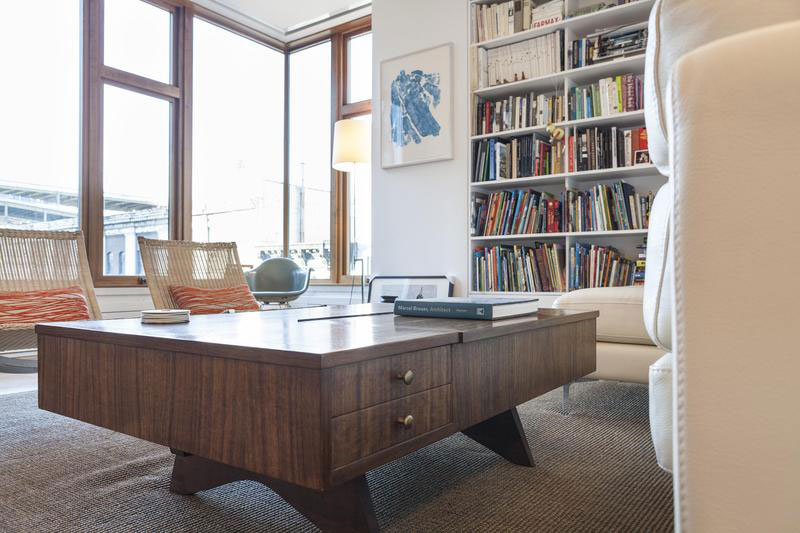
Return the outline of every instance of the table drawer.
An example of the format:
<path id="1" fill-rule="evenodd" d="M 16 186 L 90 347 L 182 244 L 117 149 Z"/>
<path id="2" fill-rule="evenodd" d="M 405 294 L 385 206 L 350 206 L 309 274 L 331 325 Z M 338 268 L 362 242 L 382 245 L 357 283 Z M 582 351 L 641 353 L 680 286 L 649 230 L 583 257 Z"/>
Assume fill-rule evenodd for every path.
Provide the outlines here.
<path id="1" fill-rule="evenodd" d="M 331 371 L 331 404 L 332 416 L 338 416 L 436 387 L 451 382 L 451 375 L 450 345 L 366 361 L 359 363 L 334 367 Z"/>
<path id="2" fill-rule="evenodd" d="M 447 384 L 433 389 L 334 418 L 331 422 L 331 438 L 332 468 L 343 466 L 446 425 L 452 421 L 451 385 Z"/>

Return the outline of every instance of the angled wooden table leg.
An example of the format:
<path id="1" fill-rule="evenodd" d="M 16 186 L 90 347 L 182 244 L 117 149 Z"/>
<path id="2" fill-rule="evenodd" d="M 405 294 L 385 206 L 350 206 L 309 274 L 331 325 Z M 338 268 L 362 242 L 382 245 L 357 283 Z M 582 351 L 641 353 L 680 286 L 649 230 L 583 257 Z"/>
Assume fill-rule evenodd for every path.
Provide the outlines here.
<path id="1" fill-rule="evenodd" d="M 379 529 L 365 475 L 364 474 L 324 492 L 315 491 L 283 482 L 271 480 L 267 484 L 286 501 L 312 522 L 324 532 L 349 533 L 364 532 L 377 533 Z"/>
<path id="2" fill-rule="evenodd" d="M 226 465 L 215 461 L 173 450 L 175 457 L 170 487 L 172 491 L 180 494 L 189 495 L 239 480 L 254 480 L 266 485 L 323 531 L 334 533 L 379 532 L 366 478 L 364 474 L 324 492 L 316 491 Z"/>
<path id="3" fill-rule="evenodd" d="M 461 431 L 467 436 L 498 454 L 514 464 L 532 467 L 534 463 L 527 439 L 521 424 L 516 407 Z"/>

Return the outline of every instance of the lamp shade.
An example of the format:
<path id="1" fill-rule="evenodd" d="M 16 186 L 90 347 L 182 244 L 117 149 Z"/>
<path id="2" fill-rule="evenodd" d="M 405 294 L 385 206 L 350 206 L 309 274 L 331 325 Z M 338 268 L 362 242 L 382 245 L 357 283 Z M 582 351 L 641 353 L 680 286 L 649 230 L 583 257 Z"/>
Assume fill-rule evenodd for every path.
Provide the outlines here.
<path id="1" fill-rule="evenodd" d="M 336 122 L 334 126 L 334 138 L 333 143 L 332 166 L 335 170 L 346 172 L 353 172 L 359 165 L 369 163 L 370 159 L 370 120 L 344 119 Z"/>

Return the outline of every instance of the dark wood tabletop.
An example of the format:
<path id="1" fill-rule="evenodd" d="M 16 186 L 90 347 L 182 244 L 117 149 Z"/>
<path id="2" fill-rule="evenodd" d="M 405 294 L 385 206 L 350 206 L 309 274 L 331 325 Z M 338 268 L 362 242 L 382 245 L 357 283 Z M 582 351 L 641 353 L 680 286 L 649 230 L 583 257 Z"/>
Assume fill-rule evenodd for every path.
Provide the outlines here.
<path id="1" fill-rule="evenodd" d="M 115 344 L 256 361 L 265 363 L 312 368 L 326 368 L 411 350 L 418 350 L 497 337 L 513 332 L 525 331 L 585 320 L 597 316 L 597 312 L 540 309 L 538 314 L 496 321 L 444 319 L 396 316 L 392 313 L 393 305 L 376 303 L 344 306 L 334 306 L 216 315 L 193 316 L 188 324 L 142 324 L 139 319 L 129 319 L 39 324 L 36 333 L 99 342 L 110 342 Z"/>

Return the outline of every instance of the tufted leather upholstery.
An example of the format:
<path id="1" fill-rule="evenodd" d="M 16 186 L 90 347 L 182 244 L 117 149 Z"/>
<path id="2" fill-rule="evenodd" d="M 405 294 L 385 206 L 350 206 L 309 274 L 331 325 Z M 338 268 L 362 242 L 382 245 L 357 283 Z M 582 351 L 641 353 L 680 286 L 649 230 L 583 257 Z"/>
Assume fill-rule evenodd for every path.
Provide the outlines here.
<path id="1" fill-rule="evenodd" d="M 673 444 L 672 440 L 673 414 L 672 404 L 673 394 L 673 355 L 669 352 L 659 359 L 649 367 L 649 417 L 652 436 L 658 464 L 664 469 L 671 472 L 673 465 Z"/>
<path id="2" fill-rule="evenodd" d="M 647 268 L 645 274 L 643 305 L 644 324 L 650 337 L 655 344 L 668 352 L 672 347 L 672 276 L 673 254 L 670 239 L 670 220 L 672 212 L 672 184 L 667 182 L 658 192 L 650 212 L 650 227 L 648 231 L 647 252 Z"/>
<path id="3" fill-rule="evenodd" d="M 800 100 L 796 94 L 800 81 L 800 0 L 658 0 L 651 15 L 646 70 L 646 114 L 651 158 L 662 173 L 670 176 L 672 187 L 660 190 L 649 238 L 666 246 L 666 261 L 655 261 L 648 247 L 648 272 L 644 299 L 645 323 L 657 344 L 674 350 L 651 367 L 651 427 L 660 465 L 674 467 L 676 494 L 676 529 L 700 531 L 790 531 L 800 523 L 800 424 L 796 423 L 800 392 L 795 379 L 800 370 L 796 339 L 800 324 L 796 301 L 800 288 L 796 265 L 800 263 L 800 235 L 796 230 L 796 198 L 800 197 L 797 154 L 800 149 Z M 752 191 L 770 198 L 759 211 L 741 210 L 743 199 Z M 663 300 L 664 291 L 673 295 L 672 319 L 665 323 L 659 317 L 669 303 Z M 665 379 L 672 367 L 672 399 Z M 661 216 L 662 195 L 670 200 Z"/>
<path id="4" fill-rule="evenodd" d="M 641 313 L 643 293 L 642 287 L 614 287 L 612 288 L 595 288 L 573 291 L 559 297 L 554 304 L 555 308 L 579 310 L 598 310 L 600 313 L 596 323 L 596 337 L 599 342 L 606 342 L 650 345 L 654 344 L 645 328 Z"/>
<path id="5" fill-rule="evenodd" d="M 800 239 L 796 212 L 800 188 L 798 152 L 800 148 L 800 58 L 800 18 L 722 39 L 686 54 L 673 69 L 667 118 L 671 141 L 670 154 L 674 192 L 673 230 L 675 294 L 674 298 L 675 462 L 679 527 L 686 531 L 796 531 L 800 520 L 800 400 L 798 347 L 800 279 Z M 743 187 L 769 198 L 761 210 L 745 214 L 741 211 Z M 724 99 L 706 87 L 726 87 Z M 742 135 L 745 126 L 767 134 Z M 772 2 L 761 2 L 768 10 Z"/>
<path id="6" fill-rule="evenodd" d="M 663 175 L 669 176 L 669 141 L 665 116 L 666 104 L 666 92 L 673 66 L 680 57 L 699 46 L 730 35 L 799 18 L 800 0 L 657 0 L 651 12 L 648 29 L 649 37 L 646 59 L 644 88 L 646 92 L 645 114 L 648 132 L 648 147 L 651 159 Z"/>
<path id="7" fill-rule="evenodd" d="M 645 327 L 642 312 L 643 287 L 633 287 L 593 288 L 573 291 L 559 297 L 554 304 L 555 308 L 582 310 L 596 310 L 600 312 L 597 322 L 597 352 L 596 371 L 587 377 L 593 379 L 607 379 L 627 382 L 648 383 L 648 367 L 663 355 L 664 351 L 654 345 Z"/>
<path id="8" fill-rule="evenodd" d="M 645 115 L 648 132 L 648 143 L 651 159 L 663 175 L 670 176 L 675 168 L 670 159 L 670 151 L 676 148 L 670 145 L 669 100 L 671 77 L 676 64 L 685 54 L 722 38 L 757 28 L 762 28 L 788 20 L 800 19 L 800 0 L 771 0 L 767 2 L 752 0 L 728 0 L 723 3 L 716 0 L 658 0 L 652 9 L 649 21 L 649 36 L 645 69 Z M 673 204 L 673 185 L 671 181 L 658 192 L 652 211 L 648 235 L 647 266 L 643 304 L 644 322 L 650 336 L 657 345 L 665 350 L 672 350 L 673 312 L 673 248 L 670 235 Z M 672 447 L 665 443 L 672 443 L 671 425 L 663 423 L 671 413 L 672 405 L 662 380 L 656 383 L 651 380 L 651 419 L 651 429 L 660 465 L 671 464 Z M 713 90 L 714 94 L 734 107 L 738 102 L 729 96 L 728 84 L 714 81 L 698 90 Z M 704 142 L 709 135 L 723 136 L 729 132 L 704 132 L 702 124 L 697 124 L 695 129 L 689 131 L 677 130 L 678 134 L 693 135 L 691 142 Z M 708 264 L 709 270 L 720 266 Z M 705 176 L 700 175 L 693 178 L 702 180 Z"/>

